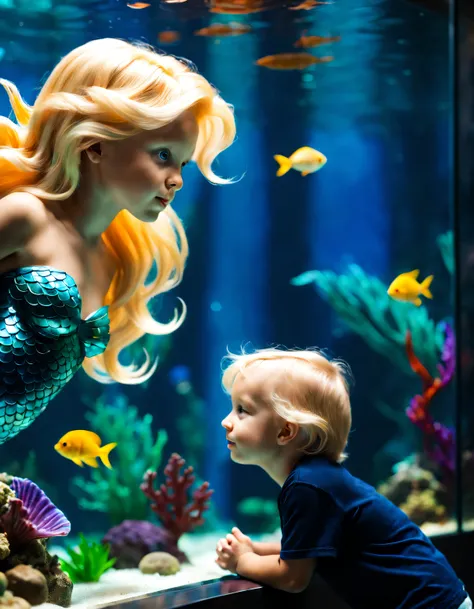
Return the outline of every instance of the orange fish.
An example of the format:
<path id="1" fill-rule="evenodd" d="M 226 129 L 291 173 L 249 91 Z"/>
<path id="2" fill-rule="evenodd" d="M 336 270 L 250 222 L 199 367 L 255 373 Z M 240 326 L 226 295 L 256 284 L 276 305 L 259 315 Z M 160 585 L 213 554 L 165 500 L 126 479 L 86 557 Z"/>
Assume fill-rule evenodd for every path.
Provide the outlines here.
<path id="1" fill-rule="evenodd" d="M 251 26 L 246 25 L 235 22 L 226 24 L 216 23 L 209 26 L 198 30 L 193 33 L 198 36 L 216 37 L 235 36 L 244 34 L 252 30 Z"/>
<path id="2" fill-rule="evenodd" d="M 171 30 L 167 30 L 165 31 L 159 32 L 157 37 L 158 41 L 162 44 L 171 44 L 176 42 L 180 40 L 181 36 L 179 32 Z"/>
<path id="3" fill-rule="evenodd" d="M 302 53 L 284 53 L 262 57 L 255 62 L 257 65 L 271 69 L 280 70 L 288 70 L 295 69 L 302 70 L 312 65 L 320 63 L 333 62 L 334 56 L 316 57 L 308 53 L 300 52 Z"/>
<path id="4" fill-rule="evenodd" d="M 295 47 L 304 48 L 312 48 L 326 44 L 339 41 L 342 38 L 339 36 L 332 36 L 328 37 L 311 35 L 309 36 L 305 35 L 306 33 L 305 31 L 301 36 L 294 44 Z"/>
<path id="5" fill-rule="evenodd" d="M 260 12 L 266 9 L 262 0 L 210 0 L 210 8 L 208 12 L 220 14 L 248 14 Z"/>
<path id="6" fill-rule="evenodd" d="M 310 10 L 314 8 L 319 5 L 327 5 L 335 3 L 333 2 L 326 2 L 314 0 L 305 0 L 305 1 L 298 5 L 294 7 L 289 7 L 289 10 Z"/>
<path id="7" fill-rule="evenodd" d="M 127 4 L 127 7 L 134 9 L 142 9 L 146 8 L 150 6 L 150 4 L 141 2 L 136 2 L 132 4 Z"/>
<path id="8" fill-rule="evenodd" d="M 104 465 L 108 468 L 112 469 L 109 459 L 109 454 L 111 450 L 117 446 L 117 443 L 110 443 L 101 447 L 101 438 L 93 432 L 85 430 L 75 430 L 67 433 L 61 437 L 54 447 L 56 451 L 64 457 L 71 460 L 82 468 L 84 463 L 96 469 L 98 465 L 96 458 L 99 457 Z"/>

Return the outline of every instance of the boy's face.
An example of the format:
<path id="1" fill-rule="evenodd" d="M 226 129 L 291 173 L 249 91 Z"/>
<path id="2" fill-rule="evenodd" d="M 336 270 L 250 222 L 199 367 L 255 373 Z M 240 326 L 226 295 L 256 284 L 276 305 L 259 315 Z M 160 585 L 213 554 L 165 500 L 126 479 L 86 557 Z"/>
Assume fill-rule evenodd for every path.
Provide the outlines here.
<path id="1" fill-rule="evenodd" d="M 270 399 L 273 389 L 273 375 L 269 373 L 267 361 L 250 366 L 236 376 L 232 390 L 232 409 L 228 416 L 221 423 L 225 430 L 232 460 L 238 463 L 257 465 L 267 470 L 271 467 L 272 461 L 280 448 L 278 441 L 279 432 L 286 423 L 273 410 Z"/>

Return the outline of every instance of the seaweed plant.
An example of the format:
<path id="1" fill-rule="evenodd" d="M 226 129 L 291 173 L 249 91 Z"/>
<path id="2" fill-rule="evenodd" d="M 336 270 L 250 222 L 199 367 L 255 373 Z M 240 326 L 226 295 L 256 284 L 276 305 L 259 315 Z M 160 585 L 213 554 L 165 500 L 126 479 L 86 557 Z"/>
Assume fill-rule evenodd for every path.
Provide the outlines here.
<path id="1" fill-rule="evenodd" d="M 436 240 L 442 256 L 445 265 L 450 274 L 454 274 L 454 239 L 452 230 L 447 232 L 439 235 Z"/>
<path id="2" fill-rule="evenodd" d="M 98 582 L 103 574 L 111 568 L 116 563 L 116 558 L 109 558 L 109 547 L 107 544 L 97 543 L 93 541 L 89 542 L 82 533 L 79 534 L 80 540 L 77 549 L 67 545 L 65 549 L 70 559 L 59 558 L 61 569 L 68 574 L 73 583 L 79 583 Z"/>
<path id="3" fill-rule="evenodd" d="M 98 468 L 88 472 L 90 477 L 83 475 L 74 477 L 72 481 L 72 491 L 78 498 L 79 504 L 82 509 L 107 513 L 112 525 L 120 524 L 125 519 L 146 520 L 150 514 L 148 503 L 145 496 L 138 491 L 144 472 L 149 469 L 158 470 L 162 460 L 162 452 L 168 438 L 166 430 L 159 430 L 155 435 L 152 430 L 153 417 L 149 413 L 140 418 L 137 407 L 129 405 L 127 398 L 122 394 L 118 394 L 112 403 L 107 403 L 104 398 L 100 398 L 93 403 L 93 409 L 85 415 L 93 430 L 102 436 L 104 443 L 117 442 L 117 447 L 114 452 L 116 464 L 113 469 Z"/>
<path id="4" fill-rule="evenodd" d="M 430 373 L 435 374 L 440 354 L 444 344 L 444 322 L 436 323 L 430 319 L 425 307 L 415 307 L 410 303 L 398 302 L 387 295 L 387 286 L 375 276 L 368 275 L 359 265 L 351 264 L 345 274 L 337 274 L 332 271 L 309 270 L 291 279 L 290 283 L 296 286 L 314 283 L 319 293 L 332 307 L 349 328 L 361 336 L 373 350 L 387 357 L 407 374 L 413 374 L 405 356 L 405 336 L 409 331 L 418 354 Z M 437 236 L 436 241 L 445 265 L 449 273 L 454 273 L 454 247 L 452 230 Z"/>

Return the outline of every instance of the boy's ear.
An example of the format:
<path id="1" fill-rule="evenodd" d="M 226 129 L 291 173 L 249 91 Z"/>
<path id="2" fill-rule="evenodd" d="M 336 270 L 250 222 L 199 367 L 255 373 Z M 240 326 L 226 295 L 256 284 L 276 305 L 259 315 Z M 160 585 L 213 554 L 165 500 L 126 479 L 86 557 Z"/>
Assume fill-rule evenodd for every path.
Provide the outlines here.
<path id="1" fill-rule="evenodd" d="M 295 439 L 298 434 L 299 430 L 299 425 L 286 421 L 283 425 L 278 434 L 277 439 L 277 443 L 282 446 L 286 445 L 290 442 Z"/>

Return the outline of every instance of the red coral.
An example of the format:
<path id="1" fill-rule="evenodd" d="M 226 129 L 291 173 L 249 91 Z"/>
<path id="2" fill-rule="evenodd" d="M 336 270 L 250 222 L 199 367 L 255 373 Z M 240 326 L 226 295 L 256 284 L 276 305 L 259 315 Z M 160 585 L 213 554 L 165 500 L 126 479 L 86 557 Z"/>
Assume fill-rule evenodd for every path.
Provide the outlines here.
<path id="1" fill-rule="evenodd" d="M 209 489 L 209 482 L 205 482 L 192 494 L 192 502 L 187 503 L 187 490 L 194 482 L 193 467 L 187 467 L 181 475 L 180 471 L 186 461 L 178 454 L 173 452 L 164 471 L 166 478 L 166 482 L 160 486 L 159 490 L 154 490 L 154 482 L 158 473 L 150 470 L 145 473 L 144 482 L 139 487 L 152 502 L 151 508 L 157 515 L 166 529 L 178 540 L 182 534 L 190 531 L 204 522 L 202 515 L 209 507 L 208 500 L 214 491 Z"/>

